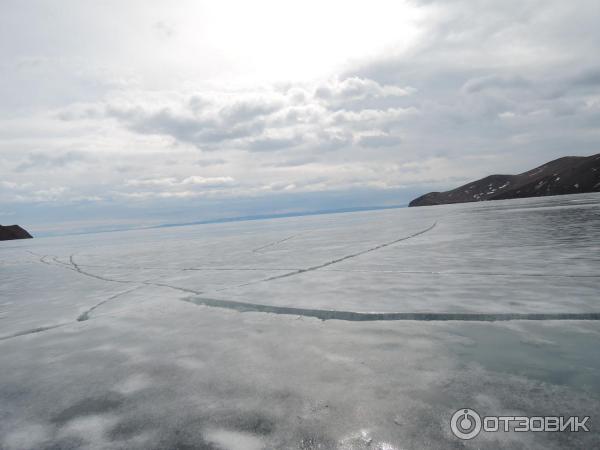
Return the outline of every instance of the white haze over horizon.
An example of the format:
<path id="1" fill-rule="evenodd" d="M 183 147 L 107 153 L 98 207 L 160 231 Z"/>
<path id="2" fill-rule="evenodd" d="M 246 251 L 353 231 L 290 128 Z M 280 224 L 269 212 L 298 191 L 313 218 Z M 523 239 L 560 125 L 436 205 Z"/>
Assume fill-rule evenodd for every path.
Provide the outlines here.
<path id="1" fill-rule="evenodd" d="M 561 155 L 588 155 L 600 152 L 600 65 L 598 61 L 600 4 L 594 1 L 468 1 L 274 2 L 133 1 L 4 1 L 0 7 L 0 224 L 18 223 L 35 233 L 57 233 L 237 216 L 403 203 L 428 190 L 449 188 L 492 172 L 518 173 Z"/>

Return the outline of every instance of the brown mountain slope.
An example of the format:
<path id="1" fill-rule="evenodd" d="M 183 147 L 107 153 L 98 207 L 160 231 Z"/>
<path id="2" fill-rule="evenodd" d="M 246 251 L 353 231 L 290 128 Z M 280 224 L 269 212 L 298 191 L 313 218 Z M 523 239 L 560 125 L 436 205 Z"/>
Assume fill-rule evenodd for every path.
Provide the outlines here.
<path id="1" fill-rule="evenodd" d="M 600 192 L 600 153 L 587 157 L 576 157 L 570 156 L 557 159 L 529 171 L 516 175 L 492 175 L 445 192 L 431 192 L 415 199 L 408 206 L 422 206 L 492 200 L 581 193 L 590 192 Z"/>
<path id="2" fill-rule="evenodd" d="M 32 238 L 32 236 L 24 229 L 17 225 L 4 226 L 0 225 L 0 241 L 5 240 L 21 239 Z"/>

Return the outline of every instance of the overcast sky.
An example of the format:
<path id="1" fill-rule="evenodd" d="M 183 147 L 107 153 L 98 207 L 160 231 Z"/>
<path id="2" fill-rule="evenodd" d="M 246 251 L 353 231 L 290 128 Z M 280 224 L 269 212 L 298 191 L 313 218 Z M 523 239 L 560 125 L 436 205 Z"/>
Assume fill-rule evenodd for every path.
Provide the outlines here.
<path id="1" fill-rule="evenodd" d="M 600 3 L 596 0 L 301 1 L 98 1 L 72 0 L 50 1 L 0 0 L 0 224 L 19 223 L 35 233 L 55 233 L 258 214 L 403 203 L 432 189 L 446 189 L 491 173 L 516 173 L 562 155 L 587 155 L 600 152 Z"/>

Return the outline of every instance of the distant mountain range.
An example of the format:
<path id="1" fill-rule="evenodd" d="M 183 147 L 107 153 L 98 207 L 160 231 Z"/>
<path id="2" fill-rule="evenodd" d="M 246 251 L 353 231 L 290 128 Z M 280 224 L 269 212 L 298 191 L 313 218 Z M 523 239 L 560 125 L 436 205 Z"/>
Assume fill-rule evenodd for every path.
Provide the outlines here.
<path id="1" fill-rule="evenodd" d="M 595 192 L 600 192 L 600 153 L 587 157 L 580 157 L 570 156 L 559 158 L 529 171 L 516 175 L 492 175 L 445 192 L 431 192 L 415 199 L 410 202 L 409 206 L 424 206 L 446 204 L 543 196 Z"/>
<path id="2" fill-rule="evenodd" d="M 17 225 L 4 226 L 0 225 L 0 241 L 5 240 L 22 239 L 33 238 L 26 230 L 21 227 Z"/>

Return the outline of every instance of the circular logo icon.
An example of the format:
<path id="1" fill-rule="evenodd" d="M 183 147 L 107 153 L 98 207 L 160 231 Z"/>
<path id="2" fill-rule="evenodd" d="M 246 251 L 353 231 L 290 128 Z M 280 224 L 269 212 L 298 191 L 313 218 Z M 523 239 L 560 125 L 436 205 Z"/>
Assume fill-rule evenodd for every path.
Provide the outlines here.
<path id="1" fill-rule="evenodd" d="M 464 408 L 465 409 L 460 409 L 453 414 L 450 424 L 453 434 L 459 438 L 465 440 L 470 440 L 477 436 L 481 430 L 481 419 L 478 413 L 472 409 Z"/>

